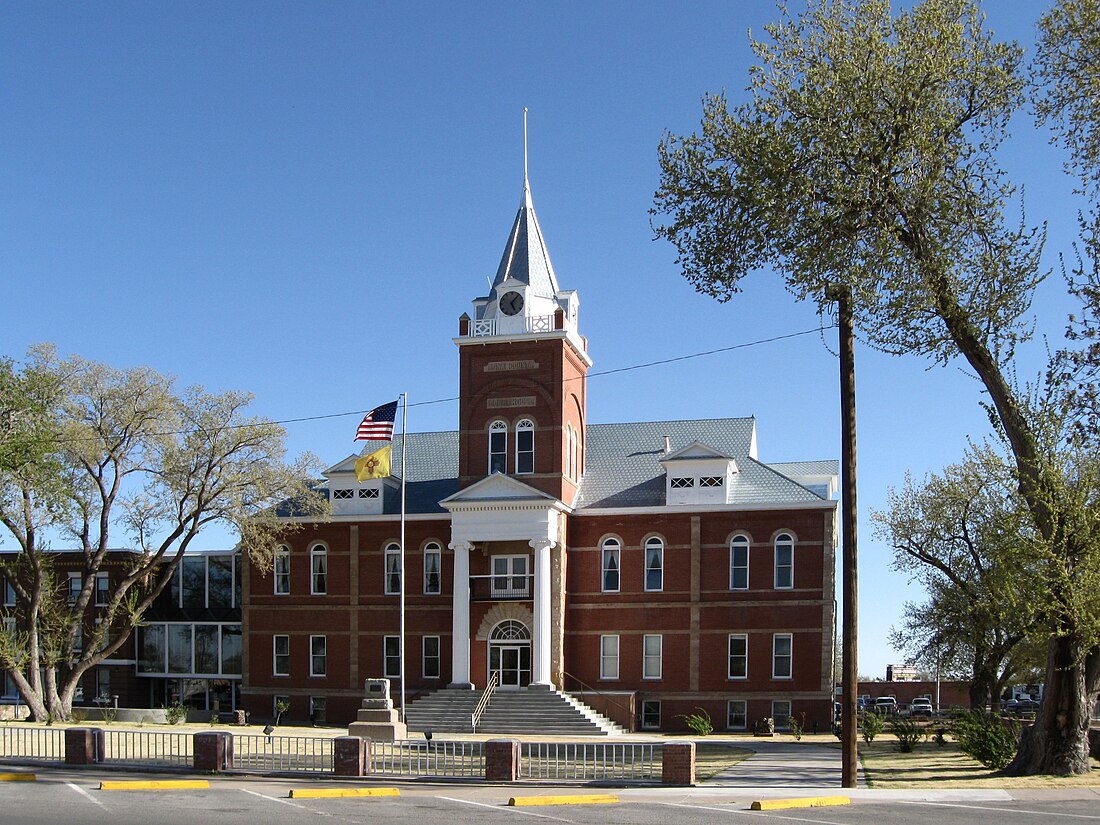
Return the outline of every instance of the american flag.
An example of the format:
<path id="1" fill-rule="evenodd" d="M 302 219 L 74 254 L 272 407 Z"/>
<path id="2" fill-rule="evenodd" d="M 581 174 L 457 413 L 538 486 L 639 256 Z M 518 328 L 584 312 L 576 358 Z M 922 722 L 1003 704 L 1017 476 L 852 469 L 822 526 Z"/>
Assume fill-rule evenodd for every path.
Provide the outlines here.
<path id="1" fill-rule="evenodd" d="M 391 440 L 393 432 L 398 401 L 395 401 L 382 405 L 368 412 L 360 424 L 354 440 Z"/>

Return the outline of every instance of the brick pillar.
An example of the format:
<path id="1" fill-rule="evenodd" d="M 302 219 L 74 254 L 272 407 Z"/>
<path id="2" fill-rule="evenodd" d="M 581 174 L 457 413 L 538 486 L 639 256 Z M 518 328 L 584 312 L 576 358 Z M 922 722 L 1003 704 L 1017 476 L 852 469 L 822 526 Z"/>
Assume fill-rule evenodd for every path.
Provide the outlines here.
<path id="1" fill-rule="evenodd" d="M 234 767 L 232 734 L 224 732 L 201 732 L 193 735 L 193 751 L 194 767 L 196 771 L 215 773 L 222 770 L 229 770 Z"/>
<path id="2" fill-rule="evenodd" d="M 369 740 L 355 736 L 341 736 L 334 739 L 333 762 L 334 774 L 338 776 L 364 776 L 365 768 L 369 767 L 369 760 L 367 756 L 369 752 Z"/>
<path id="3" fill-rule="evenodd" d="M 105 743 L 102 729 L 90 728 L 70 728 L 65 730 L 65 763 L 75 765 L 86 765 L 104 762 L 105 752 Z"/>
<path id="4" fill-rule="evenodd" d="M 519 775 L 519 764 L 520 746 L 518 740 L 504 739 L 490 740 L 485 743 L 485 780 L 492 782 L 516 782 Z"/>
<path id="5" fill-rule="evenodd" d="M 677 785 L 695 786 L 695 773 L 696 751 L 695 743 L 667 743 L 663 745 L 662 754 L 662 784 Z"/>

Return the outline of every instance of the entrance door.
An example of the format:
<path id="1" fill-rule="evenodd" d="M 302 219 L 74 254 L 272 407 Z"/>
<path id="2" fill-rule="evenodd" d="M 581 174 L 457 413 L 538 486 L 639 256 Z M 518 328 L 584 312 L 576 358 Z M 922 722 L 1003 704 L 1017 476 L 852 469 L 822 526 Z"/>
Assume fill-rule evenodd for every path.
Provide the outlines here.
<path id="1" fill-rule="evenodd" d="M 530 645 L 491 644 L 490 649 L 490 677 L 494 671 L 498 674 L 498 685 L 500 690 L 517 690 L 527 686 L 530 682 Z"/>

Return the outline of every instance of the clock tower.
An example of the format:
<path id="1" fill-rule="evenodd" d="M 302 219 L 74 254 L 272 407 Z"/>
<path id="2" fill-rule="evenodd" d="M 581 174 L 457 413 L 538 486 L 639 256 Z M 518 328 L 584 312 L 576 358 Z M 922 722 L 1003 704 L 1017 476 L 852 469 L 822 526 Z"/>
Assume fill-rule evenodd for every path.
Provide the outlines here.
<path id="1" fill-rule="evenodd" d="M 462 314 L 456 342 L 460 355 L 459 484 L 462 489 L 494 473 L 503 473 L 571 505 L 584 470 L 587 372 L 592 363 L 577 325 L 579 301 L 575 291 L 560 289 L 533 206 L 530 187 L 525 175 L 522 200 L 488 295 L 473 301 L 473 315 Z"/>

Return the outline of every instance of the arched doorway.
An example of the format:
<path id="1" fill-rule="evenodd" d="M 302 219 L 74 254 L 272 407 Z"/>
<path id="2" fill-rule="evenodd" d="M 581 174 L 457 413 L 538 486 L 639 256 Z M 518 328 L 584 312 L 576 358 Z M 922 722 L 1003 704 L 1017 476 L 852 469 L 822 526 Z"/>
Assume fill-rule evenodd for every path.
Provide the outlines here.
<path id="1" fill-rule="evenodd" d="M 527 686 L 531 679 L 531 634 L 527 626 L 521 622 L 510 619 L 498 623 L 492 630 L 489 636 L 489 678 L 495 671 L 498 675 L 498 685 L 500 690 L 517 690 Z"/>

